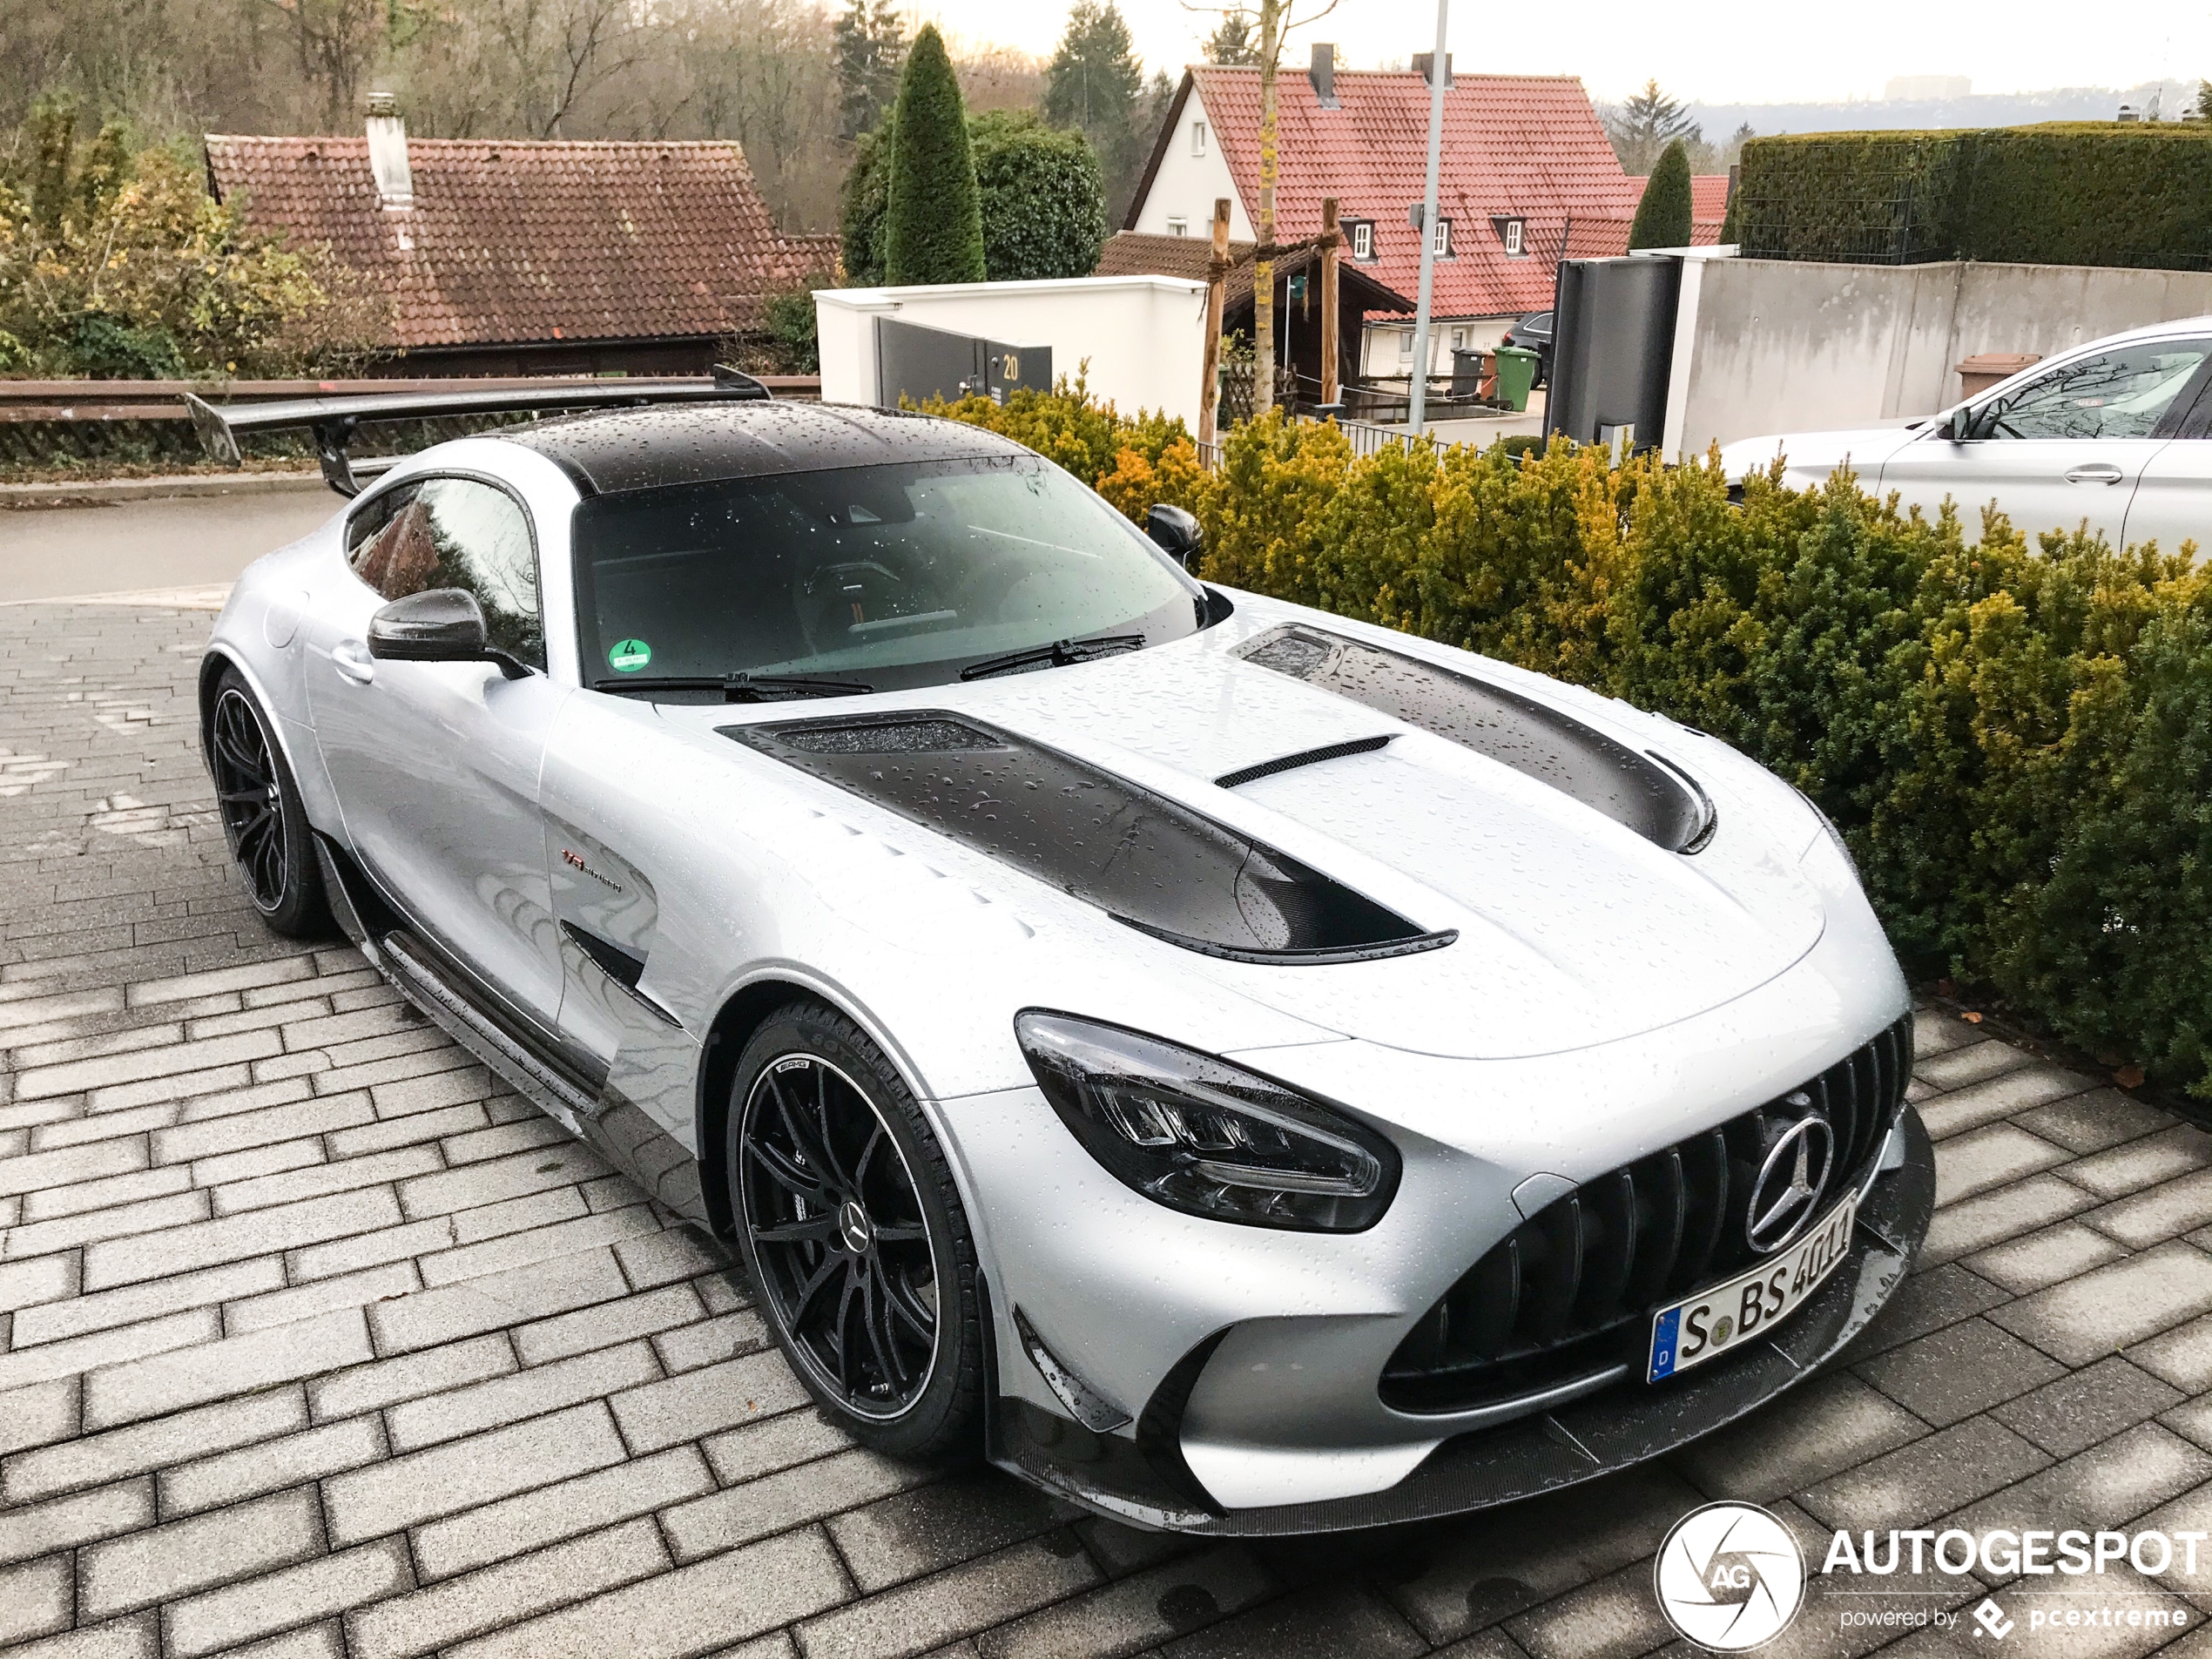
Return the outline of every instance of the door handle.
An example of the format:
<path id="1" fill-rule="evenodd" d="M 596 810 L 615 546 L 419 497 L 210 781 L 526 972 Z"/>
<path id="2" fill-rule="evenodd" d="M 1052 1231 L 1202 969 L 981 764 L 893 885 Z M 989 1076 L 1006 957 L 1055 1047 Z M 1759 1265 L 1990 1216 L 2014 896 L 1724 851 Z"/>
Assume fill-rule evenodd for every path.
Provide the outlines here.
<path id="1" fill-rule="evenodd" d="M 2068 469 L 2063 475 L 2069 483 L 2094 483 L 2110 485 L 2121 482 L 2124 470 L 2115 463 L 2106 462 L 2094 462 L 2080 464 Z"/>
<path id="2" fill-rule="evenodd" d="M 331 653 L 332 666 L 341 677 L 355 684 L 367 685 L 374 681 L 375 671 L 374 664 L 364 642 L 355 639 L 345 639 L 334 645 Z"/>

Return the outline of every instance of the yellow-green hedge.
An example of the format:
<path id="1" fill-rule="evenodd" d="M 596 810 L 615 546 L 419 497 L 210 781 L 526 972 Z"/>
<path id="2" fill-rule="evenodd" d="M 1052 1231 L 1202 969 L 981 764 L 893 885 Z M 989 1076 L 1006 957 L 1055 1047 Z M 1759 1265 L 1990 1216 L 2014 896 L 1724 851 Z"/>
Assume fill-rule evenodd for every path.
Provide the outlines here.
<path id="1" fill-rule="evenodd" d="M 1842 476 L 1811 492 L 1757 478 L 1733 507 L 1717 466 L 1609 468 L 1604 450 L 1555 444 L 1545 453 L 1393 448 L 1359 460 L 1335 427 L 1270 416 L 1229 435 L 1217 470 L 1204 470 L 1179 422 L 1122 417 L 1066 394 L 968 400 L 943 412 L 1010 433 L 1068 466 L 1139 522 L 1151 501 L 1176 501 L 1204 523 L 1208 578 L 1411 631 L 1575 681 L 1718 735 L 1810 793 L 1842 828 L 1907 968 L 1990 985 L 2065 1041 L 2212 1096 L 2212 583 L 2182 550 L 2113 551 L 2096 540 L 2051 532 L 2034 545 L 1994 515 L 1969 549 L 1955 517 L 1902 516 Z"/>

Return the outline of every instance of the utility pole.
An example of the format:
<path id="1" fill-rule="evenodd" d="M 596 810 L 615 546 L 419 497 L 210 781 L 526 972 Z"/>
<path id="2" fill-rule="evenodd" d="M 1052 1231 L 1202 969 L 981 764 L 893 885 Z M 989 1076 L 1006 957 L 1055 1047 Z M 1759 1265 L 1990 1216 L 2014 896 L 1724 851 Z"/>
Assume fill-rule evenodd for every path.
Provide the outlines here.
<path id="1" fill-rule="evenodd" d="M 1430 115 L 1424 201 L 1420 228 L 1420 254 L 1413 371 L 1408 419 L 1407 442 L 1420 436 L 1426 420 L 1426 385 L 1430 362 L 1430 339 L 1436 226 L 1438 219 L 1441 134 L 1447 73 L 1447 27 L 1448 0 L 1438 0 L 1435 44 L 1430 66 Z M 1263 149 L 1263 167 L 1268 152 Z"/>
<path id="2" fill-rule="evenodd" d="M 1254 375 L 1251 400 L 1252 415 L 1257 419 L 1273 407 L 1275 360 L 1274 312 L 1275 192 L 1278 175 L 1278 71 L 1291 9 L 1289 0 L 1258 0 L 1258 24 L 1260 37 L 1261 115 L 1259 131 L 1258 209 L 1254 286 Z"/>

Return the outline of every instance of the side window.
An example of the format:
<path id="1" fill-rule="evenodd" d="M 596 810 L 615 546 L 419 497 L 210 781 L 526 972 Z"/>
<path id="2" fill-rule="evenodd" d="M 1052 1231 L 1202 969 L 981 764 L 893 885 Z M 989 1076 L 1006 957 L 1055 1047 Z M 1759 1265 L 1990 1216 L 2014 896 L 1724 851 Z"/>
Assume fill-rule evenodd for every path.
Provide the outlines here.
<path id="1" fill-rule="evenodd" d="M 408 482 L 376 496 L 357 510 L 347 523 L 346 537 L 347 556 L 358 574 L 361 569 L 365 548 L 413 498 L 419 486 Z"/>
<path id="2" fill-rule="evenodd" d="M 2130 344 L 2077 359 L 2032 381 L 1975 412 L 1972 431 L 1974 437 L 1995 439 L 2110 439 L 2149 437 L 2212 351 L 2212 340 L 2168 340 Z"/>
<path id="3" fill-rule="evenodd" d="M 425 482 L 351 555 L 354 571 L 388 601 L 436 588 L 462 588 L 474 594 L 483 609 L 490 645 L 542 670 L 545 658 L 535 551 L 528 520 L 522 508 L 502 490 L 467 479 L 439 478 Z"/>

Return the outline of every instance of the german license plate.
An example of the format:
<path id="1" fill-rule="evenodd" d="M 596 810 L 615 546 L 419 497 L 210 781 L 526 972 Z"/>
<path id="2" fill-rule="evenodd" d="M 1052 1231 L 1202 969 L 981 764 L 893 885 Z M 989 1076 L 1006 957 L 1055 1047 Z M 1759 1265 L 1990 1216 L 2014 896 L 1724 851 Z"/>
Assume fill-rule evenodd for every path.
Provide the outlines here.
<path id="1" fill-rule="evenodd" d="M 1658 1312 L 1654 1317 L 1647 1379 L 1655 1382 L 1709 1360 L 1764 1333 L 1794 1312 L 1834 1271 L 1848 1251 L 1858 1198 L 1854 1193 L 1836 1204 L 1791 1247 L 1757 1268 Z"/>

